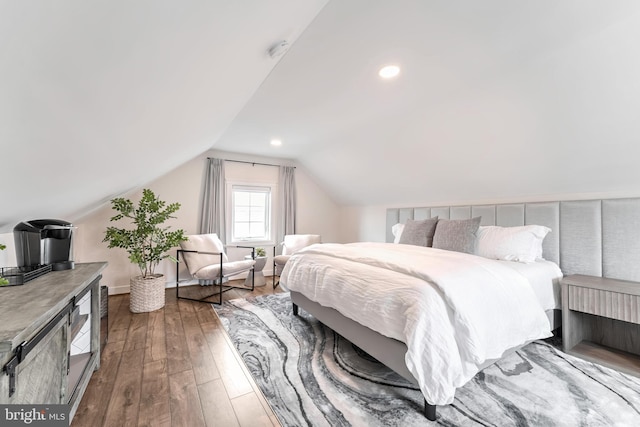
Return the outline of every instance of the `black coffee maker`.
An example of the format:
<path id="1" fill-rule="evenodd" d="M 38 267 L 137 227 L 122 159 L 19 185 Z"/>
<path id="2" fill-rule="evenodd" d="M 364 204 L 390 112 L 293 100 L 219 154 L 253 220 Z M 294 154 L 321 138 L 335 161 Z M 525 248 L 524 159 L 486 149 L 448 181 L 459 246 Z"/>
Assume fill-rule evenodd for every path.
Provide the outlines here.
<path id="1" fill-rule="evenodd" d="M 14 227 L 14 235 L 17 263 L 19 267 L 32 267 L 46 265 L 51 265 L 52 270 L 65 270 L 74 268 L 74 262 L 72 258 L 72 247 L 73 227 L 71 223 L 65 221 L 52 219 L 41 219 L 21 222 Z"/>

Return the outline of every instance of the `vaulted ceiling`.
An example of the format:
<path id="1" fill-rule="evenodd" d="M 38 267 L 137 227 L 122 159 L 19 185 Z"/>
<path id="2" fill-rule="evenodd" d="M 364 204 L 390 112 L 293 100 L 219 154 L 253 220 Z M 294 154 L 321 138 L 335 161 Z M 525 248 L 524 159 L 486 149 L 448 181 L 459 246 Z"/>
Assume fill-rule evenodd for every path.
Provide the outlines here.
<path id="1" fill-rule="evenodd" d="M 461 203 L 601 194 L 617 195 L 640 194 L 640 173 L 637 157 L 640 153 L 640 1 L 563 1 L 547 2 L 497 0 L 471 1 L 330 1 L 273 71 L 220 139 L 215 147 L 264 154 L 279 152 L 304 164 L 340 202 L 348 205 Z M 402 67 L 398 78 L 382 82 L 376 72 L 388 62 Z M 268 146 L 269 137 L 281 137 L 283 144 L 277 151 Z"/>
<path id="2" fill-rule="evenodd" d="M 0 0 L 0 185 L 1 191 L 0 228 L 12 226 L 20 220 L 46 216 L 70 218 L 105 203 L 112 197 L 149 182 L 208 149 L 295 159 L 312 173 L 338 203 L 349 205 L 476 202 L 528 197 L 605 193 L 611 195 L 640 194 L 640 168 L 636 167 L 640 135 L 640 3 L 635 0 L 545 2 L 400 0 L 268 0 L 216 1 L 34 0 L 21 2 Z M 377 77 L 378 68 L 391 62 L 400 66 L 400 76 L 386 82 Z M 287 40 L 292 47 L 281 58 L 273 59 L 266 52 L 278 40 Z M 281 148 L 268 145 L 271 138 L 282 139 Z"/>
<path id="3" fill-rule="evenodd" d="M 151 181 L 210 148 L 229 125 L 278 62 L 266 53 L 272 45 L 284 39 L 294 43 L 328 0 L 252 0 L 232 1 L 190 0 L 36 0 L 22 1 L 0 0 L 0 186 L 0 229 L 12 228 L 18 221 L 39 218 L 59 217 L 69 219 L 101 205 L 113 197 Z"/>

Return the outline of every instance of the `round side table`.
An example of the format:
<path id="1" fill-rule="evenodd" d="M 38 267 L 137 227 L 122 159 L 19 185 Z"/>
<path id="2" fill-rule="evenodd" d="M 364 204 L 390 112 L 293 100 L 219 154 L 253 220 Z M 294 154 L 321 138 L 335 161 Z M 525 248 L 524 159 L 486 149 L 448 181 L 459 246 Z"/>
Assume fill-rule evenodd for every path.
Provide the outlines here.
<path id="1" fill-rule="evenodd" d="M 266 283 L 265 278 L 263 273 L 263 269 L 266 265 L 267 257 L 265 256 L 263 257 L 256 257 L 255 260 L 254 270 L 255 278 L 254 276 L 255 282 L 255 287 L 265 286 Z M 245 287 L 251 287 L 251 275 L 250 272 L 245 281 Z M 252 259 L 250 255 L 246 255 L 244 259 Z"/>

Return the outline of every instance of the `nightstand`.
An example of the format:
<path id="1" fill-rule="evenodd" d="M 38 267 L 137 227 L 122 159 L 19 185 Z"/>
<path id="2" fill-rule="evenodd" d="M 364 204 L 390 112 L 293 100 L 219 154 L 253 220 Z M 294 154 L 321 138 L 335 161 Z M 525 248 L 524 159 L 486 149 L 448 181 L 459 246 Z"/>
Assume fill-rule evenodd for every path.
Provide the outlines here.
<path id="1" fill-rule="evenodd" d="M 571 275 L 562 279 L 563 347 L 565 352 L 636 376 L 640 376 L 640 283 L 585 275 Z"/>

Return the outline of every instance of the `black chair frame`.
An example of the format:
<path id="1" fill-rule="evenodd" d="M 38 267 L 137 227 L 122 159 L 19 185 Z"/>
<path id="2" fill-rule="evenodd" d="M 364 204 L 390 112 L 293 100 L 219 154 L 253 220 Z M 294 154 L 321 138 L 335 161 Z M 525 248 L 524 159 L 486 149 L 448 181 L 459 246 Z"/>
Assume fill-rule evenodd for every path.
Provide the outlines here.
<path id="1" fill-rule="evenodd" d="M 279 285 L 280 281 L 280 277 L 278 274 L 278 280 L 276 283 L 276 264 L 275 260 L 276 256 L 276 251 L 277 247 L 282 245 L 282 243 L 279 244 L 274 246 L 273 251 L 273 264 L 272 281 L 273 290 L 274 289 Z"/>
<path id="2" fill-rule="evenodd" d="M 178 249 L 176 258 L 178 261 L 176 264 L 176 295 L 177 299 L 189 300 L 197 302 L 210 303 L 222 305 L 222 299 L 223 293 L 233 289 L 240 289 L 250 291 L 254 291 L 255 287 L 255 270 L 253 266 L 250 271 L 251 277 L 251 289 L 243 286 L 223 285 L 224 279 L 228 277 L 223 274 L 223 252 L 210 252 Z M 180 284 L 179 270 L 180 262 L 180 256 L 186 261 L 184 257 L 184 253 L 191 253 L 207 255 L 219 255 L 220 259 L 220 268 L 219 275 L 215 280 L 201 279 L 198 280 L 204 280 L 211 281 L 213 286 L 219 286 L 219 290 L 211 294 L 198 299 L 181 296 L 179 292 Z M 234 247 L 241 248 L 251 249 L 251 255 L 252 259 L 255 259 L 255 247 L 239 246 Z M 213 297 L 218 296 L 218 301 L 210 301 L 209 298 Z"/>

